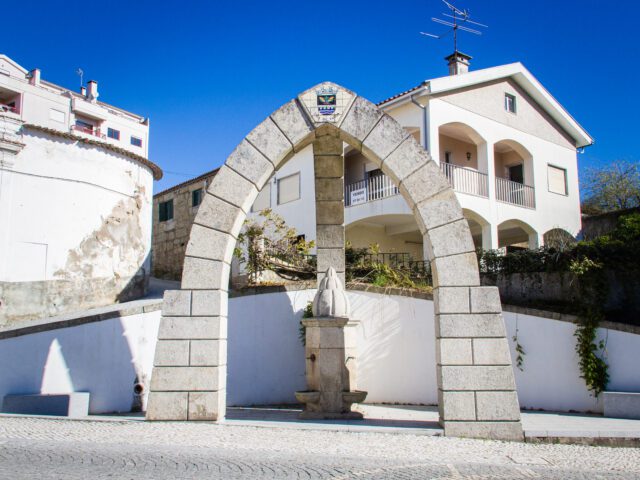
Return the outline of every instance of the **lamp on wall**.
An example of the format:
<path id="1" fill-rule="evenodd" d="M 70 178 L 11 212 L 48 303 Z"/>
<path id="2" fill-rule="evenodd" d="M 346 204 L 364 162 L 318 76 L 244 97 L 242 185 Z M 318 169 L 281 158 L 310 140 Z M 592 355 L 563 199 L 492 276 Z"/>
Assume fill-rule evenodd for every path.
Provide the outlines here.
<path id="1" fill-rule="evenodd" d="M 471 154 L 470 152 L 466 152 L 466 156 L 468 162 L 469 161 L 471 160 Z"/>

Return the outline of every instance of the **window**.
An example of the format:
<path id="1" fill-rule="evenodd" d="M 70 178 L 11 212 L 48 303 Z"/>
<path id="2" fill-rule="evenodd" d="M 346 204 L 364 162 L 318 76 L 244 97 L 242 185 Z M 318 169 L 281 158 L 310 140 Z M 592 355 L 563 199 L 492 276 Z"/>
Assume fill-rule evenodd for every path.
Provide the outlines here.
<path id="1" fill-rule="evenodd" d="M 508 166 L 508 172 L 509 180 L 517 183 L 524 184 L 524 177 L 523 164 L 518 164 L 516 165 Z"/>
<path id="2" fill-rule="evenodd" d="M 130 141 L 131 145 L 138 147 L 142 147 L 142 139 L 132 136 Z"/>
<path id="3" fill-rule="evenodd" d="M 51 108 L 49 111 L 49 118 L 54 121 L 62 123 L 66 122 L 65 121 L 65 112 L 61 111 Z"/>
<path id="4" fill-rule="evenodd" d="M 278 179 L 278 203 L 279 205 L 291 202 L 300 199 L 300 176 L 299 172 L 294 174 L 280 179 Z"/>
<path id="5" fill-rule="evenodd" d="M 511 113 L 516 113 L 516 97 L 513 95 L 505 93 L 505 110 Z"/>
<path id="6" fill-rule="evenodd" d="M 203 194 L 203 190 L 202 189 L 198 189 L 193 191 L 192 192 L 192 206 L 194 207 L 199 206 L 202 201 Z"/>
<path id="7" fill-rule="evenodd" d="M 259 212 L 263 210 L 267 209 L 271 207 L 271 185 L 268 181 L 263 188 L 259 193 L 252 207 L 252 212 Z"/>
<path id="8" fill-rule="evenodd" d="M 109 128 L 108 128 L 107 132 L 107 136 L 110 138 L 117 140 L 120 140 L 120 131 L 115 129 Z"/>
<path id="9" fill-rule="evenodd" d="M 159 221 L 162 222 L 168 221 L 173 219 L 173 199 L 167 201 L 159 203 Z"/>
<path id="10" fill-rule="evenodd" d="M 449 164 L 452 163 L 452 154 L 450 151 L 446 151 L 445 154 L 445 163 Z"/>
<path id="11" fill-rule="evenodd" d="M 550 165 L 548 165 L 548 188 L 550 192 L 559 194 L 564 195 L 568 195 L 566 172 L 566 170 L 561 168 Z"/>

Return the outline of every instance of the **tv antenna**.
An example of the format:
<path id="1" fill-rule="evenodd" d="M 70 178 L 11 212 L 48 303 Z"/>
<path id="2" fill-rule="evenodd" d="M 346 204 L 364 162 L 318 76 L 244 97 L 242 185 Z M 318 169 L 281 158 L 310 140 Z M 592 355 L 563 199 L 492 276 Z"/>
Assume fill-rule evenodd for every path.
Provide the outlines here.
<path id="1" fill-rule="evenodd" d="M 84 73 L 82 69 L 80 68 L 78 68 L 75 73 L 80 77 L 80 87 L 84 86 L 83 85 L 83 77 Z"/>
<path id="2" fill-rule="evenodd" d="M 457 34 L 459 30 L 478 35 L 482 35 L 482 32 L 478 30 L 477 27 L 481 27 L 488 28 L 488 26 L 478 22 L 471 20 L 470 14 L 469 10 L 457 8 L 456 6 L 446 0 L 442 0 L 451 13 L 445 13 L 441 14 L 448 19 L 433 17 L 430 19 L 435 23 L 449 27 L 449 29 L 442 34 L 438 35 L 426 32 L 420 32 L 421 34 L 432 38 L 439 39 L 443 38 L 453 32 L 454 52 L 458 52 L 457 45 Z M 466 25 L 472 25 L 476 28 L 471 28 Z"/>

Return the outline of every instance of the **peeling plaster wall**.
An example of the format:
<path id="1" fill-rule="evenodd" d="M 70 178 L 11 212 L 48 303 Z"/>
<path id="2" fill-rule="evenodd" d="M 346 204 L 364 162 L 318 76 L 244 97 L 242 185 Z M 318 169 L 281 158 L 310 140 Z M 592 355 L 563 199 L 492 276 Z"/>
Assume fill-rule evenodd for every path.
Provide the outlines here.
<path id="1" fill-rule="evenodd" d="M 138 297 L 144 293 L 150 270 L 151 214 L 153 180 L 152 173 L 148 168 L 118 153 L 37 132 L 23 131 L 23 142 L 27 145 L 15 158 L 15 166 L 1 173 L 10 177 L 10 186 L 0 193 L 0 202 L 9 214 L 10 230 L 0 245 L 0 326 L 35 318 L 104 305 Z"/>

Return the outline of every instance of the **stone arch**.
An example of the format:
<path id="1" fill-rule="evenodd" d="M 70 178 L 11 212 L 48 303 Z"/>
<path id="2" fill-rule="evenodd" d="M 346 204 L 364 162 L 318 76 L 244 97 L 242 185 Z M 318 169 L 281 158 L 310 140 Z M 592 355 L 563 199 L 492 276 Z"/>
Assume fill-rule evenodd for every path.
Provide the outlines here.
<path id="1" fill-rule="evenodd" d="M 344 273 L 344 219 L 343 189 L 338 190 L 330 180 L 344 177 L 334 160 L 341 155 L 342 141 L 361 151 L 399 185 L 400 192 L 411 208 L 424 238 L 425 255 L 432 263 L 436 320 L 437 372 L 441 422 L 447 435 L 522 439 L 518 402 L 498 290 L 494 287 L 480 287 L 478 268 L 471 235 L 459 204 L 446 179 L 430 156 L 410 134 L 374 104 L 350 91 L 327 82 L 306 91 L 274 112 L 246 136 L 230 155 L 210 185 L 196 216 L 187 247 L 180 290 L 165 293 L 147 410 L 147 420 L 223 420 L 225 412 L 227 292 L 232 252 L 245 217 L 262 186 L 281 165 L 307 145 L 314 144 L 317 222 L 318 272 L 326 271 L 323 260 Z M 330 91 L 336 94 L 335 111 L 321 112 L 316 102 L 318 91 Z M 318 188 L 323 182 L 332 188 Z"/>

